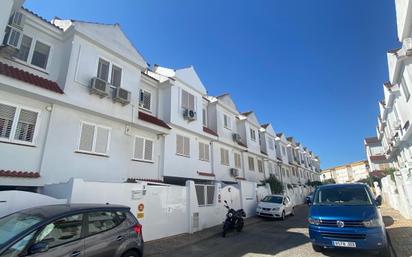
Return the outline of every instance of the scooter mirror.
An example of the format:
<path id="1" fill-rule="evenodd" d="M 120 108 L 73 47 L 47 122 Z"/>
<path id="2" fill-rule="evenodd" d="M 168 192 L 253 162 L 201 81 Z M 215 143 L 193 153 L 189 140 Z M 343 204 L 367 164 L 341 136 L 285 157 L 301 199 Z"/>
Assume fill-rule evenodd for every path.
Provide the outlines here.
<path id="1" fill-rule="evenodd" d="M 228 204 L 226 200 L 224 200 L 224 203 Z"/>

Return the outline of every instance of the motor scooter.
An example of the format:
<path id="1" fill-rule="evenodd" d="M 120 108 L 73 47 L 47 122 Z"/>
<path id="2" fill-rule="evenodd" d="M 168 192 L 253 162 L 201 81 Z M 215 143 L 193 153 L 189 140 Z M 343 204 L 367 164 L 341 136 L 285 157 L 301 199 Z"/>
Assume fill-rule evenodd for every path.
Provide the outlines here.
<path id="1" fill-rule="evenodd" d="M 226 200 L 223 202 L 225 203 L 225 207 L 228 211 L 226 215 L 226 218 L 223 224 L 222 238 L 223 237 L 225 237 L 228 231 L 235 230 L 238 232 L 241 232 L 243 228 L 244 224 L 244 222 L 243 218 L 247 216 L 243 209 L 236 210 L 232 208 L 230 208 Z"/>

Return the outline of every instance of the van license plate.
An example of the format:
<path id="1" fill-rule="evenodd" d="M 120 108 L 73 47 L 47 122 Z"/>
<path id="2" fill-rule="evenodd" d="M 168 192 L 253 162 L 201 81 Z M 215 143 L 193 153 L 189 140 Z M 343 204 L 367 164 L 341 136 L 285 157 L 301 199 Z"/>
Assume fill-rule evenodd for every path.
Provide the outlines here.
<path id="1" fill-rule="evenodd" d="M 356 247 L 356 243 L 354 242 L 337 241 L 336 241 L 332 241 L 333 245 L 339 247 L 347 247 L 354 248 Z"/>

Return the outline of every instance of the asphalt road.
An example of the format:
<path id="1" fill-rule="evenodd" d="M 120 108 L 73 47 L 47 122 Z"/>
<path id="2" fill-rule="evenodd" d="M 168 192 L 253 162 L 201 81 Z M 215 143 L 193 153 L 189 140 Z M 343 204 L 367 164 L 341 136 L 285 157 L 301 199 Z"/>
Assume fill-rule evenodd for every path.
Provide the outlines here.
<path id="1" fill-rule="evenodd" d="M 178 249 L 173 252 L 169 252 L 164 256 L 173 257 L 218 257 L 222 256 L 227 257 L 257 257 L 268 256 L 303 257 L 332 256 L 330 257 L 351 256 L 363 256 L 361 257 L 376 256 L 372 253 L 361 252 L 350 249 L 336 250 L 328 249 L 321 253 L 314 252 L 309 241 L 306 220 L 308 208 L 305 206 L 298 206 L 296 209 L 296 216 L 292 217 L 287 217 L 286 221 L 267 220 L 245 227 L 245 230 L 240 233 L 234 232 L 228 234 L 226 238 L 218 236 Z"/>

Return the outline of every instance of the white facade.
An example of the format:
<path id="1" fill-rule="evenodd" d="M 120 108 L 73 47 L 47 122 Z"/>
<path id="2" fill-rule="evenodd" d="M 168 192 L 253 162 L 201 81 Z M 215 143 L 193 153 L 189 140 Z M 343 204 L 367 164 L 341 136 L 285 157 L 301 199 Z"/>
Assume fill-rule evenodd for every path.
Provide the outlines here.
<path id="1" fill-rule="evenodd" d="M 21 7 L 22 1 L 4 0 L 0 5 L 0 23 L 1 39 L 5 41 L 0 50 L 0 189 L 22 189 L 41 190 L 45 185 L 64 183 L 76 178 L 94 182 L 120 183 L 141 180 L 158 181 L 182 185 L 191 179 L 197 184 L 211 185 L 217 182 L 237 184 L 244 180 L 259 184 L 272 174 L 291 186 L 303 185 L 309 180 L 318 180 L 319 158 L 299 143 L 291 145 L 284 135 L 278 135 L 270 125 L 262 127 L 254 112 L 240 113 L 228 93 L 218 97 L 208 96 L 206 88 L 192 66 L 176 70 L 157 66 L 149 68 L 144 58 L 132 44 L 117 24 L 103 24 L 70 20 L 55 19 L 48 22 L 32 12 Z M 295 152 L 293 159 L 288 153 L 292 146 Z"/>
<path id="2" fill-rule="evenodd" d="M 368 161 L 364 161 L 355 162 L 335 167 L 323 170 L 322 169 L 321 176 L 321 181 L 333 179 L 336 183 L 340 184 L 345 183 L 351 183 L 356 182 L 360 180 L 367 179 L 369 176 L 369 171 L 370 173 Z"/>

